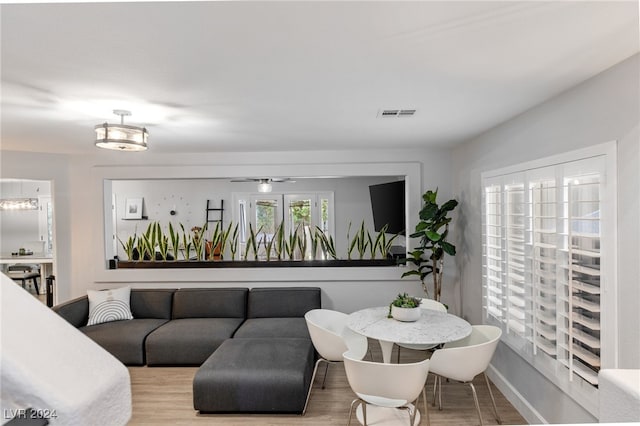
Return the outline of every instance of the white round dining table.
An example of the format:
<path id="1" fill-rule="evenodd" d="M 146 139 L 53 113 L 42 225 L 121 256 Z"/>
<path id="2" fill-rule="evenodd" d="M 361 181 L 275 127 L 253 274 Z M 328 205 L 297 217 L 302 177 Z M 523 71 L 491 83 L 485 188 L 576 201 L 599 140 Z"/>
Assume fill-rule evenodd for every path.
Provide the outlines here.
<path id="1" fill-rule="evenodd" d="M 379 341 L 382 352 L 384 362 L 389 364 L 394 343 L 427 345 L 432 344 L 439 344 L 459 340 L 469 335 L 472 330 L 471 325 L 463 319 L 454 315 L 443 312 L 427 309 L 421 309 L 421 318 L 414 322 L 403 322 L 388 317 L 389 306 L 368 308 L 350 314 L 347 321 L 347 326 L 355 332 Z"/>

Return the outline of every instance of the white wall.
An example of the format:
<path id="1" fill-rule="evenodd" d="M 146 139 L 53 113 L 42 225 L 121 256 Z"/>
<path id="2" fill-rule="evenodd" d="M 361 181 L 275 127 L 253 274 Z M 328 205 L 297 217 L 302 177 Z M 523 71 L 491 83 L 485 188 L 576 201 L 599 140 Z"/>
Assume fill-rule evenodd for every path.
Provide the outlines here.
<path id="1" fill-rule="evenodd" d="M 16 152 L 0 151 L 0 169 L 1 177 L 5 179 L 26 179 L 48 181 L 52 184 L 50 188 L 54 206 L 54 245 L 53 250 L 56 255 L 53 266 L 53 272 L 56 277 L 57 292 L 55 296 L 58 300 L 66 300 L 71 297 L 70 286 L 72 271 L 72 253 L 71 249 L 72 211 L 69 176 L 69 156 L 54 154 L 38 154 L 26 152 Z M 80 215 L 82 211 L 82 204 L 80 208 Z"/>
<path id="2" fill-rule="evenodd" d="M 618 140 L 618 299 L 619 347 L 618 366 L 624 368 L 638 368 L 640 364 L 640 317 L 638 306 L 640 295 L 638 255 L 640 231 L 638 193 L 640 182 L 638 126 L 640 116 L 638 78 L 639 74 L 639 56 L 635 56 L 545 103 L 526 112 L 455 149 L 453 153 L 454 193 L 461 202 L 458 225 L 459 254 L 456 258 L 462 286 L 462 308 L 465 316 L 473 323 L 480 323 L 482 319 L 481 256 L 481 197 L 480 176 L 482 172 L 614 140 Z M 593 416 L 565 395 L 510 349 L 501 344 L 492 365 L 530 405 L 529 421 L 545 420 L 551 423 L 569 423 L 594 421 Z M 541 418 L 536 418 L 536 410 Z"/>

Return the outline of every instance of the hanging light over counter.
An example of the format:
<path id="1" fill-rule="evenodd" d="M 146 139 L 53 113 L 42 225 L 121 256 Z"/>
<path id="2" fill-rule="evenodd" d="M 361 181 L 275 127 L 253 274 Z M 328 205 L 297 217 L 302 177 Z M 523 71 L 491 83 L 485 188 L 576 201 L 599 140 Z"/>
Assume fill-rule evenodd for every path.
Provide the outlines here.
<path id="1" fill-rule="evenodd" d="M 0 199 L 0 210 L 34 210 L 38 209 L 38 198 L 13 198 L 11 199 Z"/>
<path id="2" fill-rule="evenodd" d="M 127 151 L 143 151 L 147 149 L 148 131 L 143 127 L 124 125 L 124 116 L 132 115 L 130 111 L 122 110 L 113 110 L 114 114 L 120 116 L 121 120 L 120 124 L 110 124 L 106 123 L 95 126 L 96 138 L 95 145 L 101 148 L 114 150 Z"/>

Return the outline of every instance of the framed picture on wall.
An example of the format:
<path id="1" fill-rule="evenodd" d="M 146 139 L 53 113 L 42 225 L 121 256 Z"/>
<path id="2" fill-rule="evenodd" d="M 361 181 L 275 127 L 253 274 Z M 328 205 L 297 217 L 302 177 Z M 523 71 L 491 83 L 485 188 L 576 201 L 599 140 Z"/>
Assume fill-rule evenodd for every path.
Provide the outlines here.
<path id="1" fill-rule="evenodd" d="M 125 202 L 125 208 L 124 219 L 142 219 L 143 198 L 127 198 Z"/>

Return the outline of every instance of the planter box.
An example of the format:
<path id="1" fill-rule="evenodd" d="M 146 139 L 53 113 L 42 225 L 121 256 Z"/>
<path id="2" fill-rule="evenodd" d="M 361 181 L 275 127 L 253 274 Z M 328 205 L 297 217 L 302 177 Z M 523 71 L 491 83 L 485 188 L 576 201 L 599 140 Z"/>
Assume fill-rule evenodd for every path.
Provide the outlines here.
<path id="1" fill-rule="evenodd" d="M 188 261 L 183 260 L 175 261 L 124 261 L 110 262 L 110 269 L 176 269 L 203 268 L 268 268 L 273 267 L 278 268 L 289 267 L 382 267 L 397 266 L 396 259 L 364 259 L 362 260 L 272 260 L 268 261 L 264 260 L 238 260 L 234 261 L 228 260 Z"/>

